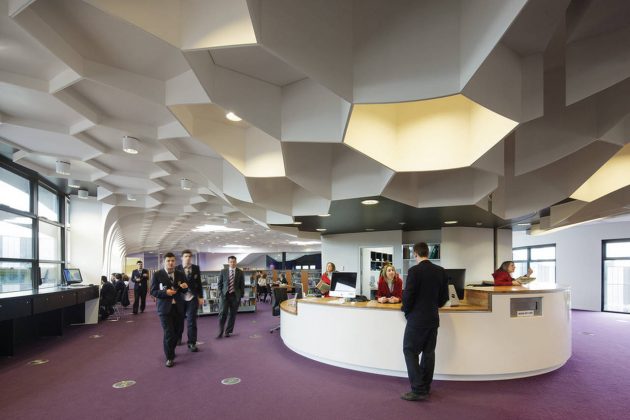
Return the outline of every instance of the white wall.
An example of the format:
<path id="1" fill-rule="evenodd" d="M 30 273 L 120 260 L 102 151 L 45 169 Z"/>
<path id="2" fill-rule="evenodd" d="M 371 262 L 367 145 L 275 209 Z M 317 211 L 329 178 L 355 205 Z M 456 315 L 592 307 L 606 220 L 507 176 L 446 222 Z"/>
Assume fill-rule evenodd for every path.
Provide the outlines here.
<path id="1" fill-rule="evenodd" d="M 322 236 L 322 268 L 329 260 L 335 264 L 338 271 L 356 272 L 361 273 L 361 258 L 360 249 L 366 247 L 375 248 L 393 246 L 393 262 L 396 267 L 402 267 L 402 231 L 383 231 L 381 232 L 371 232 L 329 235 Z M 364 289 L 361 294 L 367 294 Z"/>
<path id="2" fill-rule="evenodd" d="M 108 273 L 102 273 L 103 261 L 103 223 L 101 219 L 101 203 L 92 198 L 85 200 L 79 199 L 75 196 L 71 196 L 70 213 L 71 226 L 70 239 L 70 256 L 71 260 L 69 266 L 80 269 L 85 283 L 90 284 L 100 284 L 100 276 Z"/>
<path id="3" fill-rule="evenodd" d="M 494 264 L 494 236 L 493 229 L 458 227 L 449 227 L 441 229 L 441 263 L 444 268 L 454 269 L 461 268 L 466 269 L 465 280 L 466 284 L 473 283 L 479 283 L 483 280 L 492 280 L 492 275 L 495 269 Z"/>
<path id="4" fill-rule="evenodd" d="M 572 308 L 585 310 L 600 311 L 602 292 L 601 286 L 602 278 L 602 241 L 610 239 L 621 239 L 630 238 L 630 222 L 602 222 L 594 224 L 577 226 L 546 235 L 530 236 L 523 232 L 513 232 L 513 246 L 518 247 L 551 244 L 556 244 L 556 277 L 558 285 L 570 286 L 572 295 Z"/>

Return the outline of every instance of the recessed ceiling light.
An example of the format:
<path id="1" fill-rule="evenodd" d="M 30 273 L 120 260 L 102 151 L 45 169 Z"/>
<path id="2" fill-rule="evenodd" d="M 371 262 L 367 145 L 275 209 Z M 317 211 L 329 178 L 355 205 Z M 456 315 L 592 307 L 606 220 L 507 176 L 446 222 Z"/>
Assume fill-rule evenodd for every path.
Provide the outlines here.
<path id="1" fill-rule="evenodd" d="M 239 116 L 237 116 L 234 112 L 230 111 L 231 112 L 226 113 L 226 118 L 231 121 L 238 122 L 242 120 Z"/>
<path id="2" fill-rule="evenodd" d="M 366 205 L 375 205 L 379 203 L 379 201 L 374 199 L 369 199 L 361 201 L 361 204 Z"/>
<path id="3" fill-rule="evenodd" d="M 298 245 L 312 245 L 321 244 L 321 242 L 319 241 L 290 241 L 289 244 Z"/>
<path id="4" fill-rule="evenodd" d="M 529 226 L 532 224 L 530 223 L 518 223 L 517 226 Z"/>
<path id="5" fill-rule="evenodd" d="M 195 227 L 197 228 L 192 229 L 193 232 L 231 232 L 240 231 L 243 229 L 235 228 L 229 228 L 222 225 L 215 225 L 205 224 L 207 225 L 202 225 Z"/>
<path id="6" fill-rule="evenodd" d="M 122 147 L 124 152 L 128 153 L 129 154 L 138 154 L 139 150 L 139 141 L 137 138 L 130 136 L 123 136 L 122 141 L 123 146 Z"/>
<path id="7" fill-rule="evenodd" d="M 373 228 L 366 228 L 365 231 L 375 231 L 375 229 Z"/>
<path id="8" fill-rule="evenodd" d="M 295 221 L 294 220 L 293 225 L 300 225 L 303 223 L 300 221 Z"/>
<path id="9" fill-rule="evenodd" d="M 223 248 L 250 248 L 250 246 L 234 244 L 227 244 L 229 245 L 224 245 Z"/>
<path id="10" fill-rule="evenodd" d="M 66 175 L 70 175 L 70 162 L 59 160 L 58 161 L 57 159 L 55 169 L 56 167 L 56 172 L 57 174 Z"/>
<path id="11" fill-rule="evenodd" d="M 484 224 L 481 222 L 476 222 L 477 227 L 478 226 L 482 226 Z"/>
<path id="12" fill-rule="evenodd" d="M 399 222 L 399 226 L 400 224 L 401 226 L 406 224 L 406 222 Z"/>
<path id="13" fill-rule="evenodd" d="M 316 231 L 323 232 L 324 232 L 328 229 L 322 228 L 317 228 Z"/>
<path id="14" fill-rule="evenodd" d="M 186 178 L 182 178 L 180 181 L 180 186 L 182 190 L 186 190 L 187 191 L 192 189 L 192 181 Z"/>
<path id="15" fill-rule="evenodd" d="M 317 215 L 320 217 L 328 217 L 332 215 L 328 213 L 327 214 L 323 214 Z"/>
<path id="16" fill-rule="evenodd" d="M 448 220 L 450 221 L 445 221 L 444 224 L 448 224 L 448 225 L 452 224 L 456 224 L 459 222 L 455 220 Z"/>

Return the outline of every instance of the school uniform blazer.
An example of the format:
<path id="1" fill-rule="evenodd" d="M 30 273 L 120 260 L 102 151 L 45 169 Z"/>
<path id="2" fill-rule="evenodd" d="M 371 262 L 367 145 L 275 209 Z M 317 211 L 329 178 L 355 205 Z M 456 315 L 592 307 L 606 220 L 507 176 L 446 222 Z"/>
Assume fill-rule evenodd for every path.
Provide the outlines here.
<path id="1" fill-rule="evenodd" d="M 513 279 L 510 274 L 506 271 L 501 270 L 497 270 L 492 275 L 494 279 L 494 285 L 497 286 L 512 286 L 513 284 Z"/>
<path id="2" fill-rule="evenodd" d="M 188 290 L 197 298 L 203 298 L 203 292 L 202 288 L 201 279 L 200 269 L 198 265 L 191 264 L 190 274 L 186 276 L 184 267 L 181 264 L 176 267 L 176 270 L 182 272 L 186 278 L 186 282 L 188 286 Z"/>
<path id="3" fill-rule="evenodd" d="M 131 280 L 134 284 L 136 290 L 142 289 L 147 290 L 149 275 L 149 271 L 143 268 L 142 270 L 134 269 L 131 275 Z"/>
<path id="4" fill-rule="evenodd" d="M 402 300 L 403 282 L 398 275 L 394 280 L 394 284 L 393 291 L 390 292 L 390 290 L 385 279 L 381 276 L 379 277 L 377 293 L 376 295 L 377 299 L 381 297 L 385 297 L 389 298 L 392 297 L 396 297 Z"/>
<path id="5" fill-rule="evenodd" d="M 151 283 L 151 295 L 157 299 L 157 310 L 159 315 L 166 315 L 170 313 L 174 299 L 179 313 L 184 313 L 184 306 L 183 291 L 179 288 L 179 284 L 186 282 L 186 277 L 183 272 L 175 270 L 173 274 L 175 281 L 171 281 L 165 269 L 162 269 L 154 272 Z M 166 289 L 176 286 L 178 290 L 174 296 L 170 296 L 166 293 Z"/>

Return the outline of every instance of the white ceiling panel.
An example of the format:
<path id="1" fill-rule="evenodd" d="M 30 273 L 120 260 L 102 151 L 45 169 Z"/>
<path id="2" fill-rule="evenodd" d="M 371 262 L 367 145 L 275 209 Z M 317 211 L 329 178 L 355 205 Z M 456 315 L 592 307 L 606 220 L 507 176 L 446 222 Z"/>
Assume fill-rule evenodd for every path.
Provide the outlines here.
<path id="1" fill-rule="evenodd" d="M 49 80 L 66 68 L 64 64 L 39 44 L 29 35 L 25 32 L 7 15 L 6 6 L 7 0 L 0 1 L 0 70 L 2 70 L 43 80 Z"/>
<path id="2" fill-rule="evenodd" d="M 135 73 L 161 80 L 166 80 L 187 71 L 188 66 L 180 50 L 133 25 L 107 14 L 92 6 L 78 0 L 48 0 L 37 2 L 32 6 L 79 54 L 88 59 Z"/>
<path id="3" fill-rule="evenodd" d="M 80 160 L 86 159 L 98 154 L 97 150 L 84 144 L 74 137 L 50 131 L 14 126 L 10 124 L 2 124 L 0 127 L 0 137 L 3 137 L 17 145 L 25 147 L 26 149 L 35 151 L 52 156 L 67 157 Z"/>
<path id="4" fill-rule="evenodd" d="M 283 86 L 305 78 L 306 76 L 267 51 L 262 46 L 255 45 L 253 46 L 242 46 L 231 48 L 224 48 L 212 50 L 211 55 L 214 62 L 218 65 L 278 86 Z"/>
<path id="5" fill-rule="evenodd" d="M 175 121 L 174 116 L 163 106 L 146 100 L 135 95 L 93 82 L 86 80 L 82 80 L 71 88 L 97 107 L 108 116 L 123 120 L 154 126 L 160 126 Z"/>
<path id="6" fill-rule="evenodd" d="M 16 118 L 36 121 L 67 128 L 83 119 L 79 114 L 69 108 L 54 97 L 46 93 L 0 82 L 0 112 Z"/>

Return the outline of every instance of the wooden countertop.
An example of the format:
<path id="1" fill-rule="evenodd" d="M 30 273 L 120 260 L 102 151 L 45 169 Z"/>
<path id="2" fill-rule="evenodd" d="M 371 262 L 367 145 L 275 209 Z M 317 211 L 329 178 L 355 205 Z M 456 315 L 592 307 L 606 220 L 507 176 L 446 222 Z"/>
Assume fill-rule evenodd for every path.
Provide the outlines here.
<path id="1" fill-rule="evenodd" d="M 471 290 L 493 294 L 500 294 L 513 293 L 524 294 L 545 293 L 549 293 L 569 290 L 569 288 L 555 285 L 556 286 L 539 286 L 529 285 L 527 286 L 466 286 L 466 291 Z"/>
<path id="2" fill-rule="evenodd" d="M 349 308 L 369 309 L 397 311 L 401 311 L 401 304 L 383 304 L 373 300 L 366 302 L 342 302 L 337 298 L 305 298 L 297 301 L 295 305 L 292 298 L 280 304 L 280 309 L 293 315 L 297 315 L 299 305 L 304 304 L 311 304 Z M 440 308 L 440 312 L 489 312 L 488 306 L 478 305 L 462 301 L 459 306 L 453 307 L 446 307 Z"/>

